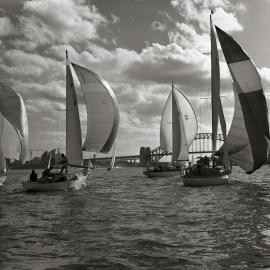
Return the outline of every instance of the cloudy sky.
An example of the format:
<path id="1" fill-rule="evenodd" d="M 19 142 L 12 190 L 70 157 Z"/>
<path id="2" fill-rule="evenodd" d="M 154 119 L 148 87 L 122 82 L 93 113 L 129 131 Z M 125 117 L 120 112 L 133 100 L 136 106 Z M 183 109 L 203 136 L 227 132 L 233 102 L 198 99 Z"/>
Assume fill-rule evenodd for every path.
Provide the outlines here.
<path id="1" fill-rule="evenodd" d="M 257 66 L 262 77 L 266 94 L 270 93 L 270 61 L 269 52 L 270 36 L 268 32 L 270 5 L 270 0 L 103 0 L 0 0 L 0 80 L 12 87 L 22 95 L 28 111 L 30 139 L 30 149 L 40 149 L 65 148 L 65 113 L 61 110 L 65 109 L 65 49 L 68 49 L 71 61 L 88 68 L 99 74 L 110 84 L 116 95 L 120 108 L 120 126 L 117 138 L 117 155 L 139 153 L 139 146 L 149 146 L 153 148 L 159 146 L 159 125 L 164 104 L 171 88 L 171 81 L 189 96 L 197 114 L 201 132 L 209 130 L 210 104 L 209 98 L 210 82 L 210 72 L 209 7 L 215 11 L 213 19 L 216 24 L 235 38 L 248 53 Z M 229 123 L 233 113 L 233 97 L 230 77 L 226 65 L 222 61 L 221 68 L 223 104 Z M 83 131 L 85 129 L 85 109 L 80 105 Z M 77 81 L 76 90 L 81 96 L 81 90 Z"/>

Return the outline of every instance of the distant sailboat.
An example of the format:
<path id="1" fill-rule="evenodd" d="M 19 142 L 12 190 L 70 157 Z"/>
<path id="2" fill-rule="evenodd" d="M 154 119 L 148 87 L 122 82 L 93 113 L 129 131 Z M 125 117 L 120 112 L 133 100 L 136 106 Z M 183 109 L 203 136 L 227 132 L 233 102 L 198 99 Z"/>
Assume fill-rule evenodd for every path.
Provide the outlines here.
<path id="1" fill-rule="evenodd" d="M 111 171 L 114 167 L 115 161 L 115 145 L 114 143 L 113 150 L 111 161 L 109 167 L 108 166 L 107 171 Z"/>
<path id="2" fill-rule="evenodd" d="M 28 122 L 26 110 L 24 103 L 20 95 L 15 91 L 11 88 L 5 84 L 0 82 L 0 185 L 2 185 L 6 179 L 7 176 L 4 174 L 6 170 L 6 158 L 13 159 L 18 159 L 23 162 L 25 158 L 28 147 Z"/>
<path id="3" fill-rule="evenodd" d="M 193 141 L 197 133 L 198 125 L 195 113 L 193 108 L 191 104 L 188 99 L 183 92 L 178 89 L 172 84 L 172 89 L 167 99 L 163 112 L 160 125 L 160 144 L 162 149 L 169 152 L 172 152 L 172 165 L 165 168 L 158 164 L 153 170 L 148 169 L 143 172 L 146 176 L 151 177 L 166 177 L 179 176 L 181 169 L 181 164 L 177 168 L 175 164 L 180 163 L 186 163 L 189 159 L 188 150 L 189 152 L 189 147 Z"/>
<path id="4" fill-rule="evenodd" d="M 183 178 L 184 185 L 194 186 L 227 184 L 230 172 L 230 162 L 241 167 L 248 173 L 252 173 L 263 165 L 267 161 L 269 149 L 269 141 L 270 137 L 269 133 L 268 110 L 259 74 L 255 66 L 250 58 L 237 42 L 229 35 L 216 26 L 217 34 L 227 63 L 233 80 L 235 100 L 235 108 L 234 115 L 231 127 L 226 137 L 226 126 L 219 95 L 219 76 L 218 53 L 216 47 L 216 39 L 212 23 L 211 14 L 210 16 L 211 31 L 212 81 L 212 109 L 213 151 L 216 151 L 215 147 L 217 124 L 217 115 L 220 120 L 224 141 L 223 145 L 216 154 L 220 156 L 223 165 L 210 168 L 189 168 L 187 173 Z"/>
<path id="5" fill-rule="evenodd" d="M 114 143 L 119 125 L 119 110 L 116 98 L 112 90 L 107 82 L 95 73 L 85 68 L 73 63 L 71 63 L 80 82 L 84 97 L 87 114 L 87 132 L 83 147 L 82 142 L 81 127 L 76 93 L 67 52 L 66 55 L 66 154 L 70 167 L 78 167 L 90 169 L 90 167 L 83 167 L 83 155 L 82 151 L 89 151 L 99 153 L 108 153 Z M 41 191 L 46 190 L 62 190 L 68 188 L 70 185 L 71 180 L 77 180 L 74 174 L 70 174 L 64 175 L 55 173 L 52 178 L 52 183 L 45 182 L 40 179 L 40 182 L 35 183 L 27 182 L 23 183 L 29 185 L 24 189 Z M 57 181 L 61 179 L 65 181 Z"/>

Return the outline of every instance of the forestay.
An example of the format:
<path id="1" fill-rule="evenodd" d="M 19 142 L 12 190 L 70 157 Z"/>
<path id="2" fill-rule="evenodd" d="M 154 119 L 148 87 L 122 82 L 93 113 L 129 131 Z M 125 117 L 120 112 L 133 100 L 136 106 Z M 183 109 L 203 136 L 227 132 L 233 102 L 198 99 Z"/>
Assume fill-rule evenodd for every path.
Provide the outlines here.
<path id="1" fill-rule="evenodd" d="M 119 124 L 119 110 L 117 101 L 114 93 L 107 82 L 100 77 L 95 73 L 85 68 L 75 64 L 72 64 L 79 80 L 83 91 L 87 113 L 87 131 L 83 149 L 88 151 L 95 152 L 108 153 L 110 150 L 115 140 Z"/>
<path id="2" fill-rule="evenodd" d="M 233 80 L 234 85 L 235 103 L 235 111 L 231 127 L 227 137 L 228 149 L 230 159 L 234 161 L 234 164 L 238 165 L 249 173 L 250 173 L 261 167 L 267 161 L 269 149 L 269 141 L 270 137 L 269 133 L 268 110 L 266 101 L 259 74 L 255 66 L 247 54 L 234 39 L 216 26 L 217 33 L 220 41 L 221 46 Z"/>

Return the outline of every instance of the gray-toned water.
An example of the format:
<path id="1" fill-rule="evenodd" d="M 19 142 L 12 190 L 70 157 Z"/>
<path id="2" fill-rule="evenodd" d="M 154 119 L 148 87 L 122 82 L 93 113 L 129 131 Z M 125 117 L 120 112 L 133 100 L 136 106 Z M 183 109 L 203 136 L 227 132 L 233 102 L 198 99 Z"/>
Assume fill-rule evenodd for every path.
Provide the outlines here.
<path id="1" fill-rule="evenodd" d="M 23 193 L 21 187 L 21 183 L 27 175 L 26 171 L 11 171 L 3 187 L 0 187 L 0 269 L 33 269 L 37 270 L 48 269 L 70 270 L 95 269 L 192 269 L 270 269 L 270 168 L 266 166 L 249 177 L 236 168 L 229 185 L 212 187 L 194 188 L 184 187 L 179 179 L 149 179 L 144 177 L 140 168 L 116 168 L 111 174 L 102 169 L 96 169 L 88 179 L 86 187 L 76 191 L 44 193 Z"/>

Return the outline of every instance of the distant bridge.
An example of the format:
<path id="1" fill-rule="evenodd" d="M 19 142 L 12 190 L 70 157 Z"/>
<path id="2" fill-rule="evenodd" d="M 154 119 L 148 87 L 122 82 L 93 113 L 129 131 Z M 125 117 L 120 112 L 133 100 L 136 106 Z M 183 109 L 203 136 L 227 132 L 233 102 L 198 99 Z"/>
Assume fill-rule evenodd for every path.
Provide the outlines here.
<path id="1" fill-rule="evenodd" d="M 189 153 L 190 155 L 197 154 L 208 154 L 212 153 L 212 133 L 198 133 L 189 149 Z M 165 156 L 169 156 L 173 153 L 166 151 L 162 150 L 160 146 L 150 151 L 149 156 L 151 163 L 155 163 L 163 157 Z M 127 155 L 123 156 L 118 156 L 116 157 L 116 161 L 127 161 L 134 164 L 139 163 L 140 163 L 142 156 L 140 155 Z M 105 161 L 103 162 L 108 162 L 112 158 L 110 157 L 101 157 L 97 158 L 91 159 L 91 161 L 98 162 Z M 218 134 L 217 137 L 217 149 L 221 146 L 224 140 L 222 134 Z"/>

